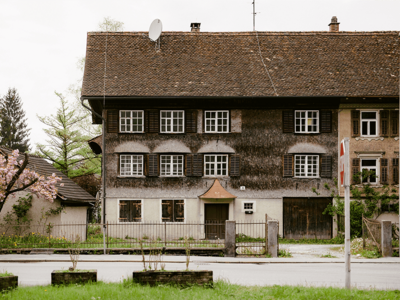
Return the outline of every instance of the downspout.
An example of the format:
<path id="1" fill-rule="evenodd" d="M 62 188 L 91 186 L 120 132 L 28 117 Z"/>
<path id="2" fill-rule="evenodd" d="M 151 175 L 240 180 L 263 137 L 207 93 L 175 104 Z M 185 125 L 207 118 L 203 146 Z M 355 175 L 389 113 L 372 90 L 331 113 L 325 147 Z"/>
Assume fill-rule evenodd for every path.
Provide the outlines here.
<path id="1" fill-rule="evenodd" d="M 98 117 L 102 119 L 102 175 L 103 197 L 103 212 L 102 210 L 103 215 L 102 219 L 103 223 L 103 242 L 104 254 L 106 254 L 105 240 L 106 222 L 105 223 L 106 217 L 106 165 L 106 156 L 105 133 L 106 135 L 105 126 L 106 126 L 105 122 L 105 118 L 84 104 L 84 100 L 83 97 L 80 98 L 82 106 L 90 111 Z"/>

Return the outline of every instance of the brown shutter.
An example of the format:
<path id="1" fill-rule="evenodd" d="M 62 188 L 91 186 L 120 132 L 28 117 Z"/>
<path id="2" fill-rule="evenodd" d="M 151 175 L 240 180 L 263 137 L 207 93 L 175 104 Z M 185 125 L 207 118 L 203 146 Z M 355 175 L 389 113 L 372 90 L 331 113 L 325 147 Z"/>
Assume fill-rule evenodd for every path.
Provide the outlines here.
<path id="1" fill-rule="evenodd" d="M 146 110 L 145 113 L 145 132 L 150 133 L 158 133 L 159 131 L 159 123 L 160 117 L 159 110 L 152 109 L 150 110 Z"/>
<path id="2" fill-rule="evenodd" d="M 291 154 L 286 154 L 288 155 L 283 155 L 283 177 L 293 177 L 293 155 Z"/>
<path id="3" fill-rule="evenodd" d="M 380 136 L 385 137 L 389 136 L 389 111 L 387 110 L 381 110 L 380 113 Z"/>
<path id="4" fill-rule="evenodd" d="M 193 176 L 193 154 L 187 154 L 185 158 L 185 175 L 188 176 Z"/>
<path id="5" fill-rule="evenodd" d="M 184 200 L 175 200 L 173 201 L 174 207 L 174 222 L 184 222 Z"/>
<path id="6" fill-rule="evenodd" d="M 320 113 L 320 132 L 323 133 L 331 133 L 332 131 L 332 111 L 328 110 L 321 110 Z"/>
<path id="7" fill-rule="evenodd" d="M 236 176 L 240 176 L 240 155 L 231 155 L 230 158 L 230 176 L 232 177 Z"/>
<path id="8" fill-rule="evenodd" d="M 360 136 L 360 111 L 356 110 L 352 110 L 351 113 L 351 120 L 352 132 L 352 136 L 355 137 Z"/>
<path id="9" fill-rule="evenodd" d="M 197 133 L 197 110 L 186 110 L 185 113 L 185 132 L 188 133 Z"/>
<path id="10" fill-rule="evenodd" d="M 159 173 L 158 166 L 158 155 L 156 154 L 149 154 L 148 157 L 148 176 L 158 176 L 158 171 Z"/>
<path id="11" fill-rule="evenodd" d="M 380 183 L 383 184 L 388 184 L 388 159 L 384 158 L 381 158 L 380 161 Z"/>
<path id="12" fill-rule="evenodd" d="M 128 222 L 128 216 L 129 210 L 128 201 L 124 200 L 120 200 L 119 205 L 119 221 L 122 222 Z"/>
<path id="13" fill-rule="evenodd" d="M 282 111 L 282 121 L 283 133 L 293 133 L 294 131 L 294 111 L 292 110 L 286 110 Z"/>
<path id="14" fill-rule="evenodd" d="M 117 110 L 107 110 L 107 132 L 110 133 L 118 133 L 119 131 L 119 111 Z"/>
<path id="15" fill-rule="evenodd" d="M 390 115 L 390 133 L 392 137 L 396 137 L 399 136 L 399 131 L 398 133 L 399 125 L 399 111 L 397 110 L 391 110 Z"/>
<path id="16" fill-rule="evenodd" d="M 193 157 L 192 172 L 192 176 L 203 176 L 203 155 L 201 154 L 194 154 Z"/>
<path id="17" fill-rule="evenodd" d="M 172 208 L 173 202 L 172 200 L 162 200 L 162 222 L 171 222 L 172 220 L 173 215 L 172 211 L 173 207 Z"/>
<path id="18" fill-rule="evenodd" d="M 359 184 L 360 182 L 360 174 L 359 176 L 360 168 L 360 160 L 359 158 L 356 158 L 352 159 L 352 170 L 351 174 L 352 176 L 351 180 L 352 184 Z"/>
<path id="19" fill-rule="evenodd" d="M 323 155 L 322 157 L 321 155 L 321 165 L 320 174 L 322 178 L 331 178 L 332 176 L 332 156 Z"/>
<path id="20" fill-rule="evenodd" d="M 393 177 L 393 184 L 399 184 L 399 158 L 393 158 L 392 161 Z"/>
<path id="21" fill-rule="evenodd" d="M 133 207 L 134 217 L 133 222 L 140 222 L 141 220 L 141 200 L 134 200 L 133 203 Z"/>

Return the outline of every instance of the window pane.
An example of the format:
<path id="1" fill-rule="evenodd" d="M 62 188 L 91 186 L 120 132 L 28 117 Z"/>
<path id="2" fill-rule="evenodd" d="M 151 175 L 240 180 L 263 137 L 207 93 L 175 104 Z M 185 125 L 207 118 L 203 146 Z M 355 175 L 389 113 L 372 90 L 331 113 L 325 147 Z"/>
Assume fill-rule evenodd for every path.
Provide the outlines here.
<path id="1" fill-rule="evenodd" d="M 376 166 L 376 160 L 374 159 L 370 160 L 372 159 L 368 160 L 370 159 L 362 159 L 361 164 L 361 166 Z"/>
<path id="2" fill-rule="evenodd" d="M 376 122 L 374 121 L 370 121 L 370 135 L 376 135 Z"/>
<path id="3" fill-rule="evenodd" d="M 376 119 L 376 112 L 362 112 L 362 119 Z"/>

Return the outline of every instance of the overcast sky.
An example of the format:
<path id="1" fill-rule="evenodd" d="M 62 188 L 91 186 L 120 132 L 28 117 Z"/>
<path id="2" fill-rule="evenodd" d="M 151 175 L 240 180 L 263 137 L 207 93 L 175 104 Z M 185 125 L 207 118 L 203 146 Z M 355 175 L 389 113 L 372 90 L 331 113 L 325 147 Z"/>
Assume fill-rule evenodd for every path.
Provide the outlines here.
<path id="1" fill-rule="evenodd" d="M 201 31 L 251 31 L 253 27 L 252 12 L 252 0 L 107 0 L 0 0 L 0 96 L 4 95 L 10 87 L 15 87 L 18 91 L 23 103 L 31 130 L 31 149 L 34 150 L 36 143 L 45 141 L 46 137 L 36 116 L 38 114 L 42 116 L 54 113 L 59 103 L 54 91 L 65 92 L 70 85 L 76 82 L 82 75 L 77 66 L 77 60 L 85 55 L 86 45 L 86 35 L 88 31 L 96 31 L 100 22 L 106 17 L 123 22 L 125 31 L 148 31 L 150 23 L 157 18 L 162 20 L 164 31 L 188 31 L 191 22 L 201 22 Z M 327 31 L 332 16 L 337 16 L 340 23 L 340 30 L 349 31 L 367 31 L 400 30 L 400 0 L 256 0 L 256 30 L 261 31 Z"/>

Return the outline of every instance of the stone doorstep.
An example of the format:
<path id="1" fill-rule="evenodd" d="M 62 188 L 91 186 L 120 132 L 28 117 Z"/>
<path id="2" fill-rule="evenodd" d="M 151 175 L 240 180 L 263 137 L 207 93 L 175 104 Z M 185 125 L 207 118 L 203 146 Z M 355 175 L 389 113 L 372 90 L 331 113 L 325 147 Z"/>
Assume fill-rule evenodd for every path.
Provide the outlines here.
<path id="1" fill-rule="evenodd" d="M 18 287 L 18 276 L 12 275 L 13 276 L 1 277 L 0 278 L 0 292 L 4 290 L 13 289 Z"/>

